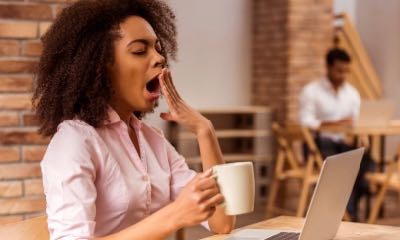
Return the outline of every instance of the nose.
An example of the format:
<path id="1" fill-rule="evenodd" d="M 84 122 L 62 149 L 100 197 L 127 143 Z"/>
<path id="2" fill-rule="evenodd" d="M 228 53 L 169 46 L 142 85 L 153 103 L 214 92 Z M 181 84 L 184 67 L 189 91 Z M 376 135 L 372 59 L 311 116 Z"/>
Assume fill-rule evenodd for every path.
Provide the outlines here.
<path id="1" fill-rule="evenodd" d="M 154 61 L 153 66 L 157 68 L 158 67 L 164 68 L 162 67 L 164 67 L 166 63 L 166 59 L 165 58 L 162 54 L 157 51 L 155 51 L 155 54 L 153 60 Z"/>

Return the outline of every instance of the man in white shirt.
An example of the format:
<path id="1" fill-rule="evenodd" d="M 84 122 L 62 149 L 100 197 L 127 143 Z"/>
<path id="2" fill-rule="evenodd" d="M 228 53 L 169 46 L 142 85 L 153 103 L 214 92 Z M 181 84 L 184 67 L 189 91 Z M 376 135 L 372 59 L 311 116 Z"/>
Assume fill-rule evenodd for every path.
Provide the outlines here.
<path id="1" fill-rule="evenodd" d="M 351 57 L 342 49 L 334 48 L 329 51 L 326 56 L 327 76 L 317 81 L 313 81 L 305 86 L 302 91 L 299 100 L 299 118 L 301 124 L 312 129 L 317 129 L 320 127 L 331 125 L 352 125 L 357 119 L 359 115 L 361 98 L 357 90 L 350 84 L 346 81 L 346 77 L 350 70 Z M 363 159 L 360 170 L 348 207 L 348 211 L 352 216 L 354 221 L 358 219 L 358 202 L 363 194 L 369 194 L 367 182 L 364 179 L 364 175 L 368 170 L 372 169 L 372 161 L 367 153 Z M 324 132 L 316 137 L 316 142 L 319 147 L 322 154 L 325 157 L 353 149 L 355 145 L 346 143 L 344 136 L 340 134 L 328 133 Z"/>

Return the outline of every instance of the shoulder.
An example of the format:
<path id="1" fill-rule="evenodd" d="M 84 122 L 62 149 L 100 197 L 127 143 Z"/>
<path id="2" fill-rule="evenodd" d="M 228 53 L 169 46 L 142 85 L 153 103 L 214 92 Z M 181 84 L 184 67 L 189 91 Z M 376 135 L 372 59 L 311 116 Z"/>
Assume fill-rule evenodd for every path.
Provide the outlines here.
<path id="1" fill-rule="evenodd" d="M 305 97 L 313 97 L 316 91 L 321 87 L 321 81 L 319 80 L 315 80 L 308 83 L 302 88 L 300 96 L 304 98 Z"/>
<path id="2" fill-rule="evenodd" d="M 43 175 L 48 175 L 57 174 L 60 178 L 77 174 L 82 171 L 92 174 L 94 177 L 99 164 L 99 159 L 101 159 L 95 140 L 93 132 L 96 130 L 88 124 L 78 120 L 66 120 L 58 125 L 57 131 L 51 140 L 41 163 L 41 167 Z"/>
<path id="3" fill-rule="evenodd" d="M 57 132 L 52 137 L 43 160 L 45 161 L 51 158 L 55 158 L 60 160 L 66 158 L 73 160 L 78 160 L 90 157 L 94 151 L 95 143 L 94 137 L 95 129 L 91 126 L 83 121 L 77 120 L 65 120 L 59 124 L 57 128 Z"/>
<path id="4" fill-rule="evenodd" d="M 305 85 L 303 89 L 306 91 L 309 91 L 321 88 L 323 85 L 323 81 L 321 80 L 314 80 Z"/>
<path id="5" fill-rule="evenodd" d="M 92 139 L 93 136 L 96 131 L 95 128 L 83 121 L 79 120 L 65 120 L 59 124 L 57 128 L 57 131 L 52 138 L 52 140 L 55 140 L 61 138 L 70 143 L 79 143 Z"/>
<path id="6" fill-rule="evenodd" d="M 349 94 L 353 96 L 354 98 L 359 99 L 361 98 L 358 90 L 351 84 L 347 82 L 345 84 L 345 88 L 348 93 Z"/>

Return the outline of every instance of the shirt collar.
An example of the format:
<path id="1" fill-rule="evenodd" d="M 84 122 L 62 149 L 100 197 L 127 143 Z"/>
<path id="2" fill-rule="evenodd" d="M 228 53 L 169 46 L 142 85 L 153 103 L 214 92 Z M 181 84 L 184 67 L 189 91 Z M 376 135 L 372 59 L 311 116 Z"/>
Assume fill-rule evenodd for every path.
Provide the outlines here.
<path id="1" fill-rule="evenodd" d="M 116 111 L 110 106 L 108 106 L 107 115 L 108 113 L 108 120 L 105 121 L 105 125 L 108 125 L 113 124 L 119 122 L 123 122 L 122 120 Z M 132 127 L 136 129 L 140 129 L 142 125 L 142 121 L 140 120 L 132 113 L 130 116 L 129 123 Z"/>
<path id="2" fill-rule="evenodd" d="M 323 78 L 321 82 L 323 87 L 327 89 L 333 93 L 337 93 L 336 92 L 331 82 L 330 82 L 328 78 Z M 337 92 L 338 93 L 344 90 L 346 86 L 347 82 L 344 82 L 339 88 Z"/>

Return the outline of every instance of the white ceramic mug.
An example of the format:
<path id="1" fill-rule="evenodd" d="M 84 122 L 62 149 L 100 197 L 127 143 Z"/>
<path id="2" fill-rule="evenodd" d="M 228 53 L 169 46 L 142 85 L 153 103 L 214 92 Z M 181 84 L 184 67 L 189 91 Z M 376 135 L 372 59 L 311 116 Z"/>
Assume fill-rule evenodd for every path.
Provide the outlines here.
<path id="1" fill-rule="evenodd" d="M 225 200 L 223 204 L 225 208 L 225 213 L 228 215 L 237 215 L 252 212 L 254 209 L 255 189 L 254 176 L 253 166 L 252 162 L 239 162 L 235 163 L 231 163 L 219 165 L 213 167 L 213 174 L 216 178 L 221 194 L 223 195 Z"/>

